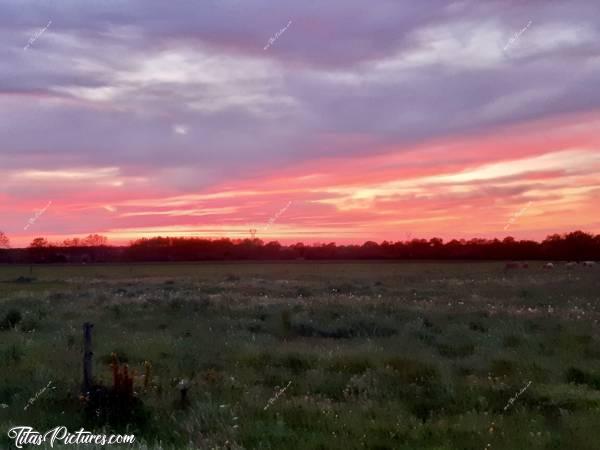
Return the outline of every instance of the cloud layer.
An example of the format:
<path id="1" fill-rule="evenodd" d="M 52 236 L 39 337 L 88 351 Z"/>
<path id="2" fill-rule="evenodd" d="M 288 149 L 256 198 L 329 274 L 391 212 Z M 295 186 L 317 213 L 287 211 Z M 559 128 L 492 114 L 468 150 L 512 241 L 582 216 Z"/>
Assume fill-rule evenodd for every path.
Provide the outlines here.
<path id="1" fill-rule="evenodd" d="M 0 3 L 0 226 L 16 244 L 25 244 L 38 234 L 55 238 L 101 232 L 116 242 L 158 234 L 247 237 L 249 228 L 261 228 L 290 201 L 290 207 L 259 236 L 268 239 L 343 242 L 411 236 L 503 236 L 507 221 L 531 201 L 531 206 L 509 227 L 512 235 L 535 238 L 575 228 L 600 232 L 600 221 L 594 211 L 600 189 L 600 149 L 597 130 L 600 120 L 600 4 L 587 1 L 379 1 L 374 5 L 357 0 L 307 1 L 225 0 L 185 1 L 131 0 L 57 1 L 11 0 Z M 51 200 L 52 205 L 27 231 L 22 227 Z"/>

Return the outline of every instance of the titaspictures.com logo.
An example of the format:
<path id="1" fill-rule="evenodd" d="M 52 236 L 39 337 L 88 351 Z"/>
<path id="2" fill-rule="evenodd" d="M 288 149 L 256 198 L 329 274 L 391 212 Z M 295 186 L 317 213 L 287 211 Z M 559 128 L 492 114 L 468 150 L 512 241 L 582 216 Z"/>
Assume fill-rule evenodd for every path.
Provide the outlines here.
<path id="1" fill-rule="evenodd" d="M 56 444 L 71 445 L 101 445 L 132 444 L 135 442 L 135 435 L 116 435 L 94 434 L 81 428 L 80 430 L 73 433 L 69 432 L 66 426 L 59 426 L 50 430 L 43 434 L 27 426 L 12 427 L 8 432 L 8 437 L 14 440 L 16 448 L 20 449 L 27 445 L 32 445 L 39 446 L 47 443 L 52 449 Z"/>

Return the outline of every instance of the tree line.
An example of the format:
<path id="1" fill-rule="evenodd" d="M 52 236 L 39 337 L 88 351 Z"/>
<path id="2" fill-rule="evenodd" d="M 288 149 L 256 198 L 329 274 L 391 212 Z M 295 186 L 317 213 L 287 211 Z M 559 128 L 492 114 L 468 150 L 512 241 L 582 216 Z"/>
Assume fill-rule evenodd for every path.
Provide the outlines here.
<path id="1" fill-rule="evenodd" d="M 27 248 L 11 248 L 8 238 L 0 231 L 0 263 L 84 263 L 107 262 L 164 262 L 187 261 L 254 260 L 401 260 L 422 259 L 445 260 L 567 260 L 571 261 L 600 260 L 600 236 L 580 231 L 551 235 L 540 242 L 529 240 L 517 240 L 512 237 L 501 239 L 455 239 L 445 242 L 439 238 L 376 242 L 368 241 L 362 244 L 337 245 L 332 243 L 310 245 L 302 243 L 283 245 L 276 241 L 266 242 L 260 239 L 221 239 L 165 237 L 144 238 L 136 240 L 125 246 L 109 246 L 106 237 L 94 234 L 82 239 L 68 239 L 60 243 L 52 243 L 42 237 L 34 239 Z"/>

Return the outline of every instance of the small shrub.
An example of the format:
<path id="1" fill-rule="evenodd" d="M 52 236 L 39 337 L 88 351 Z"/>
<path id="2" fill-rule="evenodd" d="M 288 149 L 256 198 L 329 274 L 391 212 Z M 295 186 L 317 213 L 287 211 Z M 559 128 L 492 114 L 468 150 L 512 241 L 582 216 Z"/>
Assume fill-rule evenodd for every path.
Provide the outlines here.
<path id="1" fill-rule="evenodd" d="M 532 293 L 529 290 L 525 289 L 521 289 L 519 293 L 519 296 L 524 299 L 527 299 L 532 297 Z"/>
<path id="2" fill-rule="evenodd" d="M 437 382 L 424 385 L 418 385 L 413 383 L 405 386 L 400 394 L 401 399 L 408 407 L 412 414 L 422 421 L 429 420 L 435 414 L 442 410 L 448 411 L 456 410 L 456 400 L 448 390 L 444 387 L 442 383 Z"/>
<path id="3" fill-rule="evenodd" d="M 354 374 L 359 374 L 364 372 L 372 367 L 372 363 L 369 359 L 365 357 L 355 356 L 343 356 L 333 361 L 329 367 L 329 369 L 338 372 L 342 372 Z"/>
<path id="4" fill-rule="evenodd" d="M 0 323 L 0 329 L 11 329 L 15 327 L 22 319 L 22 315 L 20 311 L 16 309 L 9 310 Z"/>
<path id="5" fill-rule="evenodd" d="M 508 360 L 502 359 L 497 359 L 492 361 L 491 365 L 490 370 L 493 376 L 500 377 L 509 377 L 515 374 L 516 370 L 514 362 Z"/>
<path id="6" fill-rule="evenodd" d="M 566 371 L 565 378 L 567 383 L 580 384 L 586 384 L 588 378 L 586 373 L 579 369 L 571 367 Z"/>
<path id="7" fill-rule="evenodd" d="M 587 345 L 586 345 L 584 349 L 584 357 L 587 359 L 600 359 L 600 349 L 596 348 L 595 346 Z"/>
<path id="8" fill-rule="evenodd" d="M 475 370 L 471 367 L 465 366 L 458 366 L 456 370 L 456 371 L 459 376 L 466 377 L 470 376 L 474 374 L 475 374 Z"/>
<path id="9" fill-rule="evenodd" d="M 122 310 L 120 306 L 115 304 L 110 307 L 110 309 L 116 319 L 118 319 L 120 318 L 122 314 Z"/>
<path id="10" fill-rule="evenodd" d="M 40 308 L 37 311 L 37 320 L 41 321 L 45 319 L 48 315 L 48 311 L 44 309 Z"/>
<path id="11" fill-rule="evenodd" d="M 363 337 L 389 337 L 396 334 L 397 330 L 393 328 L 381 325 L 374 321 L 360 319 L 349 321 L 338 320 L 337 323 L 319 324 L 315 324 L 311 322 L 295 322 L 293 325 L 293 330 L 296 335 L 306 337 L 317 337 L 339 339 L 349 339 Z"/>
<path id="12" fill-rule="evenodd" d="M 303 372 L 310 369 L 315 365 L 313 359 L 308 356 L 297 354 L 288 354 L 283 357 L 280 362 L 282 366 L 289 368 L 292 372 L 297 373 Z"/>
<path id="13" fill-rule="evenodd" d="M 263 369 L 273 363 L 273 356 L 265 352 L 260 353 L 250 353 L 242 356 L 241 361 L 246 366 L 256 369 Z"/>
<path id="14" fill-rule="evenodd" d="M 288 337 L 291 333 L 292 329 L 291 314 L 289 310 L 285 310 L 281 312 L 281 325 L 283 336 Z"/>
<path id="15" fill-rule="evenodd" d="M 596 390 L 600 390 L 600 375 L 593 374 L 574 367 L 570 367 L 565 374 L 565 378 L 567 382 L 580 385 L 586 385 Z"/>
<path id="16" fill-rule="evenodd" d="M 435 336 L 430 333 L 426 332 L 418 332 L 414 334 L 419 340 L 428 345 L 434 346 L 435 342 Z"/>
<path id="17" fill-rule="evenodd" d="M 14 283 L 31 283 L 36 280 L 34 279 L 36 278 L 30 277 L 20 276 L 14 280 Z"/>
<path id="18" fill-rule="evenodd" d="M 53 292 L 48 295 L 47 298 L 50 301 L 59 301 L 68 298 L 66 294 L 61 292 Z"/>
<path id="19" fill-rule="evenodd" d="M 556 346 L 551 342 L 542 342 L 537 344 L 538 352 L 541 356 L 550 357 L 554 356 L 556 353 Z"/>
<path id="20" fill-rule="evenodd" d="M 454 345 L 443 343 L 437 345 L 438 350 L 441 355 L 448 358 L 464 358 L 473 355 L 475 351 L 475 346 L 471 343 L 466 343 Z"/>
<path id="21" fill-rule="evenodd" d="M 435 324 L 427 318 L 423 318 L 422 321 L 423 327 L 430 331 L 432 333 L 437 334 L 441 334 L 442 330 L 440 326 Z"/>
<path id="22" fill-rule="evenodd" d="M 4 364 L 5 366 L 9 367 L 21 361 L 24 355 L 23 350 L 18 345 L 13 344 L 5 350 L 0 353 L 0 359 Z"/>
<path id="23" fill-rule="evenodd" d="M 184 301 L 180 298 L 173 298 L 175 299 L 171 299 L 168 303 L 169 308 L 173 311 L 178 311 L 182 309 L 184 305 Z"/>
<path id="24" fill-rule="evenodd" d="M 350 283 L 342 283 L 332 287 L 331 291 L 338 294 L 349 294 L 355 292 L 360 288 Z"/>
<path id="25" fill-rule="evenodd" d="M 251 324 L 247 325 L 247 330 L 252 333 L 259 333 L 263 331 L 263 328 L 261 324 L 259 323 L 249 323 Z"/>
<path id="26" fill-rule="evenodd" d="M 303 298 L 311 297 L 312 295 L 311 291 L 304 287 L 298 287 L 296 291 L 296 295 L 299 297 L 305 297 Z"/>
<path id="27" fill-rule="evenodd" d="M 527 331 L 535 333 L 542 331 L 543 328 L 542 325 L 532 320 L 529 320 L 525 322 L 525 324 Z"/>
<path id="28" fill-rule="evenodd" d="M 192 302 L 193 306 L 192 308 L 194 312 L 198 312 L 205 311 L 211 306 L 211 302 L 208 298 L 204 297 L 200 298 L 197 298 Z"/>
<path id="29" fill-rule="evenodd" d="M 32 332 L 39 328 L 39 322 L 33 318 L 29 317 L 22 321 L 20 325 L 20 330 L 24 332 Z"/>
<path id="30" fill-rule="evenodd" d="M 202 371 L 201 377 L 206 383 L 211 384 L 216 384 L 222 381 L 223 379 L 223 375 L 219 372 L 213 368 L 209 368 L 209 369 L 203 372 Z"/>
<path id="31" fill-rule="evenodd" d="M 521 337 L 514 335 L 509 335 L 504 337 L 503 342 L 503 346 L 506 348 L 516 348 L 520 346 L 522 342 L 522 341 Z"/>
<path id="32" fill-rule="evenodd" d="M 343 390 L 343 396 L 347 399 L 352 399 L 350 398 L 364 400 L 382 397 L 381 396 L 384 389 L 381 385 L 382 380 L 378 377 L 376 372 L 372 370 L 368 370 L 363 373 L 353 375 L 348 381 Z"/>
<path id="33" fill-rule="evenodd" d="M 573 339 L 577 343 L 581 345 L 589 345 L 593 342 L 593 338 L 591 335 L 587 334 L 582 334 L 584 335 L 575 335 Z"/>
<path id="34" fill-rule="evenodd" d="M 127 364 L 122 365 L 114 352 L 110 357 L 113 382 L 110 388 L 98 384 L 91 386 L 88 391 L 82 393 L 80 399 L 83 404 L 85 422 L 93 426 L 108 425 L 117 430 L 122 430 L 127 428 L 144 426 L 148 421 L 150 417 L 148 410 L 144 406 L 140 398 L 134 395 L 134 378 L 129 372 Z"/>
<path id="35" fill-rule="evenodd" d="M 436 367 L 427 363 L 413 359 L 405 358 L 393 358 L 386 361 L 386 365 L 394 370 L 397 374 L 401 382 L 406 383 L 413 383 L 421 385 L 433 384 L 439 380 L 439 373 Z"/>
<path id="36" fill-rule="evenodd" d="M 485 326 L 480 322 L 477 322 L 473 321 L 469 323 L 469 326 L 470 330 L 478 332 L 484 333 L 488 331 L 488 328 Z"/>

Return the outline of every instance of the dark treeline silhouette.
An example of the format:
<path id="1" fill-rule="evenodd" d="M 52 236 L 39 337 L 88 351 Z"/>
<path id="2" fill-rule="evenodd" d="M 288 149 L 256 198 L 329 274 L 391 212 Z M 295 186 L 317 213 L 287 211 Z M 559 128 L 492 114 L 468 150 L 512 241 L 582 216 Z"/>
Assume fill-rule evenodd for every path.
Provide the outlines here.
<path id="1" fill-rule="evenodd" d="M 569 260 L 573 261 L 600 260 L 600 236 L 578 231 L 561 235 L 553 234 L 541 242 L 529 240 L 519 240 L 509 237 L 502 240 L 492 239 L 451 240 L 446 242 L 438 238 L 379 243 L 368 241 L 361 245 L 337 245 L 333 243 L 307 245 L 300 243 L 284 246 L 277 242 L 266 243 L 259 239 L 245 239 L 241 240 L 167 237 L 145 238 L 133 242 L 128 246 L 108 246 L 106 238 L 94 234 L 82 240 L 67 240 L 60 244 L 53 244 L 42 238 L 35 238 L 28 248 L 10 249 L 0 249 L 0 263 L 87 263 L 110 262 L 164 262 L 187 261 L 252 260 L 400 260 L 421 259 L 444 260 Z"/>

